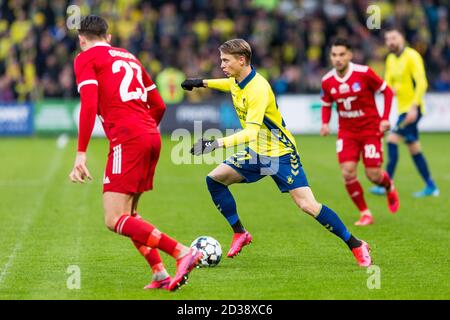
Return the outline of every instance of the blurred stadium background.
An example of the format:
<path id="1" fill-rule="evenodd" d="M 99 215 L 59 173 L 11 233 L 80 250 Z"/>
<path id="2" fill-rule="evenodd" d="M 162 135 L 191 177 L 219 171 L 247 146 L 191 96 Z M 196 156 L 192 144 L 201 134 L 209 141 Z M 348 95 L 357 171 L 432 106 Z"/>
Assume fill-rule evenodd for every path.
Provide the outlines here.
<path id="1" fill-rule="evenodd" d="M 449 2 L 445 0 L 382 1 L 245 0 L 116 1 L 0 0 L 0 217 L 0 299 L 92 298 L 221 299 L 239 298 L 256 299 L 373 299 L 450 298 L 448 249 L 449 237 L 450 177 L 448 173 L 450 118 L 450 63 Z M 445 133 L 423 135 L 424 147 L 442 194 L 440 198 L 412 201 L 410 195 L 422 186 L 403 148 L 397 183 L 403 201 L 401 210 L 395 218 L 387 214 L 384 199 L 368 198 L 376 217 L 376 225 L 368 229 L 357 229 L 357 234 L 373 245 L 375 262 L 383 267 L 382 290 L 369 290 L 366 286 L 367 273 L 354 267 L 351 255 L 340 254 L 344 249 L 305 216 L 298 216 L 293 205 L 276 192 L 269 180 L 247 187 L 236 186 L 236 197 L 245 220 L 254 232 L 255 244 L 237 260 L 225 259 L 218 268 L 193 273 L 191 284 L 178 295 L 140 292 L 148 279 L 147 268 L 130 244 L 107 232 L 103 225 L 100 200 L 101 180 L 107 149 L 107 140 L 95 139 L 89 146 L 89 165 L 95 181 L 82 187 L 71 185 L 67 178 L 75 152 L 79 102 L 73 71 L 73 59 L 78 52 L 76 32 L 66 29 L 67 7 L 72 4 L 80 7 L 82 15 L 99 14 L 108 20 L 114 45 L 127 48 L 139 58 L 151 74 L 168 106 L 161 130 L 168 135 L 176 128 L 192 129 L 194 121 L 202 121 L 203 128 L 237 128 L 239 124 L 228 96 L 204 90 L 185 93 L 178 85 L 187 77 L 223 77 L 219 64 L 218 46 L 228 38 L 240 37 L 249 41 L 254 49 L 253 65 L 271 82 L 288 127 L 296 134 L 318 134 L 320 126 L 320 79 L 330 67 L 327 48 L 329 41 L 336 36 L 349 38 L 354 46 L 354 62 L 368 64 L 382 76 L 387 52 L 383 42 L 383 27 L 395 25 L 402 29 L 410 46 L 418 50 L 424 58 L 429 85 L 426 97 L 427 114 L 420 123 L 422 131 L 440 131 Z M 227 248 L 230 238 L 228 227 L 210 202 L 203 178 L 212 165 L 178 166 L 169 160 L 174 142 L 166 134 L 156 179 L 157 189 L 141 199 L 144 216 L 186 243 L 205 233 L 215 237 Z M 335 137 L 296 136 L 309 179 L 318 197 L 340 212 L 345 223 L 350 226 L 358 215 L 343 187 L 334 150 Z M 79 265 L 83 273 L 82 290 L 66 290 L 67 266 Z M 369 30 L 366 26 L 368 5 L 378 5 L 381 15 L 381 29 Z M 261 201 L 244 201 L 261 193 Z M 102 129 L 98 124 L 93 135 L 102 136 Z M 266 191 L 274 195 L 273 201 L 267 203 Z M 336 115 L 331 128 L 336 129 Z M 361 178 L 365 188 L 370 185 Z"/>
<path id="2" fill-rule="evenodd" d="M 187 77 L 224 77 L 219 67 L 218 46 L 227 39 L 238 37 L 248 40 L 253 48 L 253 63 L 259 72 L 269 79 L 278 97 L 282 109 L 294 109 L 294 116 L 302 121 L 296 126 L 289 124 L 294 132 L 318 132 L 318 121 L 320 80 L 330 66 L 327 49 L 330 40 L 336 36 L 348 38 L 354 46 L 354 62 L 370 65 L 379 74 L 384 74 L 384 60 L 387 53 L 382 36 L 383 27 L 395 25 L 404 30 L 408 44 L 418 50 L 424 58 L 429 82 L 429 92 L 450 92 L 450 51 L 449 8 L 447 0 L 383 1 L 250 0 L 210 1 L 204 0 L 154 1 L 120 0 L 116 1 L 0 0 L 0 101 L 3 106 L 0 110 L 0 134 L 31 134 L 35 132 L 76 132 L 76 120 L 77 93 L 73 72 L 73 59 L 77 52 L 77 33 L 66 28 L 67 7 L 73 4 L 79 6 L 82 16 L 92 13 L 104 16 L 109 22 L 114 45 L 127 48 L 139 58 L 155 80 L 166 104 L 197 103 L 222 95 L 209 90 L 197 90 L 188 94 L 178 86 Z M 187 112 L 183 109 L 172 108 L 162 126 L 163 131 L 186 126 L 194 119 L 204 121 L 206 127 L 237 128 L 238 124 L 228 99 L 219 99 L 213 107 L 209 105 Z M 369 30 L 366 26 L 368 5 L 377 5 L 381 15 L 381 29 Z M 430 109 L 437 110 L 447 99 L 430 100 Z M 282 96 L 300 93 L 299 99 L 284 101 Z M 424 120 L 422 124 L 426 129 L 434 130 Z M 5 108 L 17 104 L 17 109 Z M 308 114 L 301 118 L 299 111 Z M 435 119 L 443 119 L 441 112 Z M 29 112 L 34 109 L 34 120 Z"/>

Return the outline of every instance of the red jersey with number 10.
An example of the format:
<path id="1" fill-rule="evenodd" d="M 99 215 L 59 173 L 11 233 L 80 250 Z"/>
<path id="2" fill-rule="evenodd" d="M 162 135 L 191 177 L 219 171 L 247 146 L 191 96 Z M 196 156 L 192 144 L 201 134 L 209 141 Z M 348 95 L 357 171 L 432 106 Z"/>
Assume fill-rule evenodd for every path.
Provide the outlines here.
<path id="1" fill-rule="evenodd" d="M 382 79 L 368 66 L 350 63 L 348 72 L 344 77 L 340 78 L 334 68 L 322 78 L 322 91 L 321 95 L 322 101 L 324 107 L 331 107 L 333 102 L 336 102 L 339 119 L 339 128 L 340 134 L 373 135 L 380 135 L 379 128 L 381 118 L 377 109 L 374 94 L 383 91 L 386 87 L 386 82 Z"/>
<path id="2" fill-rule="evenodd" d="M 156 87 L 151 78 L 134 55 L 124 49 L 111 46 L 101 42 L 78 54 L 74 62 L 74 67 L 78 91 L 85 85 L 94 84 L 98 86 L 98 102 L 97 113 L 102 121 L 105 132 L 110 141 L 119 139 L 124 141 L 146 133 L 159 133 L 156 122 L 150 114 L 147 99 L 148 92 Z"/>

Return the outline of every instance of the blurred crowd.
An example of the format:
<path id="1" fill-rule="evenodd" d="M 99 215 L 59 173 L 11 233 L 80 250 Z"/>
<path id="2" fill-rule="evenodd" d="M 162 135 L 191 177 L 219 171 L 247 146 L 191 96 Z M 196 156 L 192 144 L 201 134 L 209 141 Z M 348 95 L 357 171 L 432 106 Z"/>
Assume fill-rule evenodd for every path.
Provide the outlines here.
<path id="1" fill-rule="evenodd" d="M 67 29 L 67 6 L 78 5 L 82 15 L 97 14 L 107 19 L 113 36 L 112 45 L 124 47 L 137 56 L 152 76 L 167 103 L 175 103 L 187 99 L 195 101 L 209 94 L 206 90 L 198 90 L 185 96 L 179 85 L 186 77 L 223 77 L 217 47 L 229 38 L 245 38 L 253 47 L 253 64 L 261 74 L 269 80 L 277 94 L 294 93 L 317 93 L 320 89 L 320 80 L 330 66 L 328 56 L 328 43 L 336 36 L 349 38 L 354 47 L 354 62 L 368 64 L 380 74 L 384 74 L 384 60 L 387 53 L 383 40 L 383 27 L 395 25 L 404 31 L 408 44 L 420 52 L 424 58 L 429 82 L 429 91 L 450 91 L 450 50 L 449 9 L 447 0 L 409 0 L 389 1 L 345 0 L 341 1 L 327 0 L 188 0 L 170 1 L 154 0 L 148 1 L 126 0 L 109 1 L 93 0 L 77 1 L 55 0 L 0 0 L 0 101 L 34 101 L 48 97 L 72 98 L 78 96 L 73 71 L 73 59 L 79 50 L 76 31 Z M 366 24 L 368 16 L 367 9 L 368 5 L 377 5 L 381 16 L 381 29 L 368 29 Z"/>

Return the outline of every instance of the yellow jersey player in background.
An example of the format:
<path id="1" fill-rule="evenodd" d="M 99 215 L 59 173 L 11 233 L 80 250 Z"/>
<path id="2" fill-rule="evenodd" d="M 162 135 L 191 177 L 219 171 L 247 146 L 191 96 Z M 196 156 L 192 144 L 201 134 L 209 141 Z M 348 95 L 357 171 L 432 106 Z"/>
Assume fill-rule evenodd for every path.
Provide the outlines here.
<path id="1" fill-rule="evenodd" d="M 243 130 L 229 136 L 214 140 L 199 139 L 193 146 L 191 153 L 199 155 L 221 148 L 233 147 L 248 142 L 248 146 L 244 151 L 239 152 L 223 162 L 207 175 L 206 183 L 214 203 L 233 229 L 234 235 L 227 257 L 235 257 L 243 247 L 252 241 L 252 236 L 243 226 L 238 215 L 235 201 L 227 186 L 236 183 L 250 183 L 255 182 L 267 176 L 271 176 L 281 192 L 289 192 L 297 206 L 310 215 L 330 231 L 346 242 L 360 266 L 369 267 L 371 263 L 368 244 L 352 236 L 336 213 L 326 206 L 317 202 L 308 184 L 307 179 L 302 167 L 294 138 L 287 129 L 277 105 L 275 97 L 270 85 L 251 65 L 251 47 L 244 39 L 234 39 L 226 42 L 219 47 L 222 70 L 227 77 L 223 79 L 187 79 L 182 84 L 183 89 L 191 90 L 195 87 L 206 87 L 231 93 L 234 106 L 241 123 Z"/>
<path id="2" fill-rule="evenodd" d="M 393 89 L 396 95 L 399 115 L 396 125 L 388 136 L 388 152 L 387 171 L 390 177 L 393 178 L 398 160 L 398 143 L 403 139 L 407 145 L 416 167 L 424 181 L 426 185 L 423 190 L 413 194 L 414 197 L 439 196 L 439 190 L 431 176 L 427 162 L 421 150 L 419 139 L 418 124 L 424 112 L 424 96 L 428 85 L 423 60 L 419 53 L 412 48 L 406 46 L 404 36 L 396 29 L 389 29 L 385 34 L 385 43 L 390 52 L 386 60 L 385 82 Z M 376 186 L 370 190 L 376 194 L 385 194 L 384 188 Z"/>

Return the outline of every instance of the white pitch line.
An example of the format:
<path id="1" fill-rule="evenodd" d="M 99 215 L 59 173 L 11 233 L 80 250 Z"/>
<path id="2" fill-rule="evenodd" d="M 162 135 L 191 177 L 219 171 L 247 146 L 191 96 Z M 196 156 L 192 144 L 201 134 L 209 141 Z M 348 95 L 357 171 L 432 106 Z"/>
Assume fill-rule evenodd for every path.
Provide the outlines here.
<path id="1" fill-rule="evenodd" d="M 20 230 L 17 235 L 18 239 L 13 249 L 11 254 L 9 256 L 8 260 L 2 268 L 0 274 L 0 286 L 3 284 L 7 276 L 8 272 L 14 261 L 18 253 L 22 247 L 22 240 L 25 235 L 28 231 L 32 223 L 36 217 L 36 213 L 39 213 L 49 188 L 49 183 L 57 171 L 61 164 L 62 159 L 63 151 L 57 151 L 56 155 L 54 156 L 51 164 L 48 169 L 47 174 L 43 177 L 41 186 L 46 186 L 45 190 L 41 191 L 38 203 L 34 206 L 34 210 L 30 210 L 28 215 Z"/>
<path id="2" fill-rule="evenodd" d="M 10 188 L 11 187 L 42 187 L 43 183 L 44 183 L 44 179 L 40 179 L 42 180 L 14 180 L 10 181 L 6 180 L 0 180 L 0 187 Z"/>
<path id="3" fill-rule="evenodd" d="M 21 244 L 20 240 L 19 242 L 17 242 L 8 260 L 4 266 L 1 273 L 0 274 L 0 284 L 2 284 L 11 265 L 16 256 L 16 253 L 20 250 Z"/>

